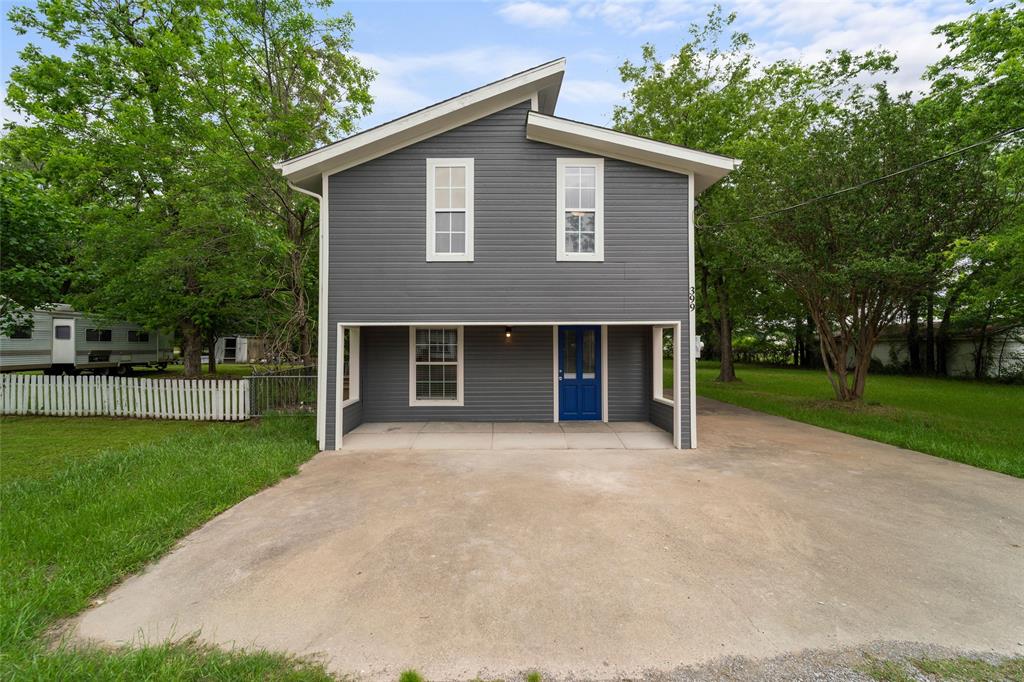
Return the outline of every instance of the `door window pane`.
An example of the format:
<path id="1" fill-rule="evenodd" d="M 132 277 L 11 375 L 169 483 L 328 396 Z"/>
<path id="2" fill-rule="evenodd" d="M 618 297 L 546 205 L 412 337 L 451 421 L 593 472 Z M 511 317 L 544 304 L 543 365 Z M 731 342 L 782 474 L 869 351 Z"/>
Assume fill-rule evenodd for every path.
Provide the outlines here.
<path id="1" fill-rule="evenodd" d="M 583 331 L 582 360 L 582 378 L 587 379 L 594 379 L 596 375 L 596 345 L 595 332 L 592 330 Z"/>
<path id="2" fill-rule="evenodd" d="M 565 330 L 565 341 L 564 364 L 563 377 L 566 379 L 576 379 L 577 361 L 577 342 L 575 330 Z"/>
<path id="3" fill-rule="evenodd" d="M 68 325 L 57 325 L 54 330 L 56 339 L 66 340 L 71 338 L 71 327 Z"/>

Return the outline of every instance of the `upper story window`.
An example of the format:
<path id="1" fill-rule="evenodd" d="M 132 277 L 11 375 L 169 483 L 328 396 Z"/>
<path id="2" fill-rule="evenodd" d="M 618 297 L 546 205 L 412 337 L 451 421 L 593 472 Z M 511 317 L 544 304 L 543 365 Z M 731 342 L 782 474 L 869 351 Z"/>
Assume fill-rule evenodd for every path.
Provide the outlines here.
<path id="1" fill-rule="evenodd" d="M 426 247 L 427 261 L 473 261 L 474 186 L 474 160 L 470 158 L 457 159 L 427 159 L 427 242 Z"/>
<path id="2" fill-rule="evenodd" d="M 110 342 L 112 339 L 112 329 L 86 329 L 86 341 L 91 342 Z"/>
<path id="3" fill-rule="evenodd" d="M 557 218 L 557 261 L 604 261 L 603 221 L 604 188 L 603 175 L 603 158 L 558 158 L 557 163 L 557 193 L 558 197 Z"/>
<path id="4" fill-rule="evenodd" d="M 132 330 L 128 330 L 127 335 L 128 342 L 139 343 L 144 343 L 149 341 L 149 333 L 146 331 Z"/>

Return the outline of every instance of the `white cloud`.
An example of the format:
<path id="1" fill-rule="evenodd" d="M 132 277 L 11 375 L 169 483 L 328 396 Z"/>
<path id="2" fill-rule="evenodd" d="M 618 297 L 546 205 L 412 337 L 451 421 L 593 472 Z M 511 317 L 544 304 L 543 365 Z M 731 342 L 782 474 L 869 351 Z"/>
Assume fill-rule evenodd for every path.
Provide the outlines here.
<path id="1" fill-rule="evenodd" d="M 621 84 L 604 81 L 571 79 L 567 78 L 561 87 L 560 100 L 570 103 L 579 103 L 592 105 L 603 110 L 611 110 L 611 105 L 621 102 L 622 98 L 623 88 Z"/>
<path id="2" fill-rule="evenodd" d="M 696 9 L 694 3 L 681 0 L 659 0 L 652 2 L 632 0 L 607 0 L 589 1 L 585 0 L 576 6 L 576 13 L 579 17 L 598 19 L 614 30 L 631 35 L 659 32 L 680 28 L 684 23 L 684 19 L 692 16 Z"/>
<path id="3" fill-rule="evenodd" d="M 497 46 L 484 48 L 469 48 L 437 53 L 387 56 L 371 53 L 356 53 L 361 62 L 378 73 L 370 86 L 375 102 L 371 116 L 361 122 L 363 128 L 379 124 L 432 104 L 451 96 L 548 61 L 552 57 L 527 49 Z"/>
<path id="4" fill-rule="evenodd" d="M 562 26 L 569 22 L 572 12 L 568 7 L 551 5 L 526 0 L 506 4 L 497 12 L 508 22 L 533 28 L 546 28 Z"/>
<path id="5" fill-rule="evenodd" d="M 760 57 L 767 61 L 783 58 L 812 61 L 823 58 L 827 50 L 846 49 L 857 52 L 882 48 L 896 53 L 899 72 L 886 77 L 892 89 L 922 91 L 928 86 L 920 77 L 927 66 L 939 60 L 947 51 L 941 44 L 940 37 L 930 34 L 936 25 L 965 16 L 972 10 L 969 6 L 956 2 L 921 2 L 916 0 L 900 4 L 879 0 L 836 0 L 826 3 L 809 0 L 740 0 L 737 9 L 740 27 L 760 36 L 757 52 Z"/>

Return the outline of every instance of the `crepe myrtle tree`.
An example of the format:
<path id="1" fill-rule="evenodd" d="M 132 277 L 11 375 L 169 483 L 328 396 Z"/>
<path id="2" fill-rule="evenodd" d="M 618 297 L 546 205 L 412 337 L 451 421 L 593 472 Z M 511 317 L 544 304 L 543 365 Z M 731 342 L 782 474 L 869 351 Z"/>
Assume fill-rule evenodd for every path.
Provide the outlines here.
<path id="1" fill-rule="evenodd" d="M 927 109 L 915 104 L 908 94 L 892 97 L 884 84 L 867 90 L 853 88 L 842 108 L 802 138 L 794 139 L 788 154 L 776 158 L 774 169 L 757 169 L 765 179 L 760 191 L 770 209 L 807 197 L 809 203 L 743 223 L 744 243 L 751 247 L 751 255 L 802 301 L 815 325 L 825 370 L 837 400 L 856 401 L 864 395 L 872 350 L 881 331 L 900 315 L 909 296 L 927 286 L 933 275 L 927 255 L 937 249 L 949 249 L 962 234 L 969 233 L 989 209 L 991 194 L 989 150 L 983 148 L 821 200 L 814 199 L 931 159 L 944 150 L 945 141 Z"/>
<path id="2" fill-rule="evenodd" d="M 620 68 L 620 77 L 627 87 L 626 104 L 616 107 L 612 115 L 616 129 L 674 144 L 691 147 L 741 159 L 745 163 L 699 197 L 695 224 L 696 280 L 693 284 L 700 322 L 714 329 L 721 363 L 717 381 L 735 380 L 732 343 L 735 328 L 761 311 L 750 291 L 771 292 L 764 268 L 745 256 L 747 249 L 734 222 L 763 209 L 763 178 L 773 170 L 775 158 L 788 153 L 790 142 L 832 114 L 844 92 L 865 75 L 893 69 L 893 56 L 886 53 L 830 53 L 821 61 L 808 66 L 785 60 L 765 64 L 757 61 L 750 36 L 731 28 L 737 17 L 715 5 L 702 24 L 691 25 L 689 39 L 668 58 L 659 55 L 652 44 L 643 46 L 641 63 L 625 62 Z"/>

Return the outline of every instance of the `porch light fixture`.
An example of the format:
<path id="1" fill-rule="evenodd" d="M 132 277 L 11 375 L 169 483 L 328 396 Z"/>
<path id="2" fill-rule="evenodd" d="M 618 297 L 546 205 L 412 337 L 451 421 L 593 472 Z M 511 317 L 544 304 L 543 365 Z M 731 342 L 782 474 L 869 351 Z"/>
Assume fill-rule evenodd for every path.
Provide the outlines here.
<path id="1" fill-rule="evenodd" d="M 507 338 L 511 338 L 512 333 L 512 329 L 510 326 L 506 326 L 505 329 L 505 337 Z"/>

